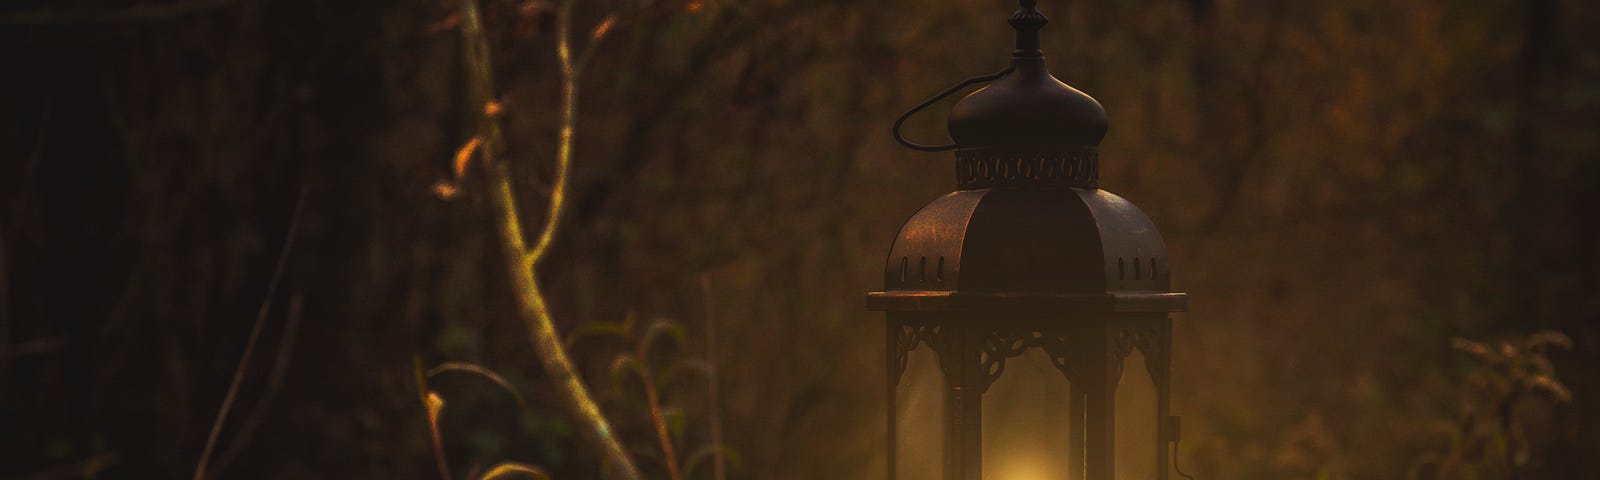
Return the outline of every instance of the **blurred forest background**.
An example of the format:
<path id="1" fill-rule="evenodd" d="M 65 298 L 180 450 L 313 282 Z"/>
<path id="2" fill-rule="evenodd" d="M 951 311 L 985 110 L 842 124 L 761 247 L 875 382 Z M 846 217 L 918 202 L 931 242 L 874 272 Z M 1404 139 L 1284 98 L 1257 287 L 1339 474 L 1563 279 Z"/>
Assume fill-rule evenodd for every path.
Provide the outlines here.
<path id="1" fill-rule="evenodd" d="M 472 168 L 448 201 L 434 194 L 479 113 L 466 99 L 456 0 L 302 2 L 243 0 L 13 0 L 0 7 L 0 243 L 0 478 L 173 478 L 191 475 L 263 302 L 271 306 L 210 470 L 223 478 L 437 478 L 426 412 L 417 395 L 416 367 L 468 361 L 502 374 L 528 404 L 474 375 L 436 375 L 429 384 L 445 398 L 442 441 L 455 477 L 506 459 L 544 467 L 559 479 L 596 478 L 597 462 L 552 394 L 514 309 L 482 177 Z M 1174 411 L 1186 419 L 1181 463 L 1202 479 L 1490 478 L 1600 478 L 1600 178 L 1600 3 L 1575 0 L 1243 0 L 1127 1 L 1044 0 L 1044 47 L 1055 75 L 1101 100 L 1111 117 L 1100 184 L 1138 204 L 1164 229 L 1178 290 L 1191 292 L 1191 312 L 1176 317 Z M 879 478 L 884 467 L 880 315 L 863 310 L 864 292 L 881 287 L 881 262 L 900 223 L 925 202 L 953 189 L 953 156 L 908 152 L 893 143 L 887 128 L 902 110 L 951 83 L 1001 68 L 1010 56 L 1009 0 L 595 0 L 576 7 L 578 42 L 607 16 L 616 18 L 584 78 L 568 224 L 540 271 L 562 332 L 671 321 L 686 333 L 672 359 L 704 359 L 717 368 L 723 441 L 737 454 L 732 479 Z M 552 167 L 560 87 L 552 37 L 554 6 L 543 0 L 483 0 L 508 140 L 526 215 L 541 213 Z M 598 339 L 574 343 L 573 355 L 626 443 L 655 452 L 650 412 L 611 387 L 609 364 L 633 343 Z M 690 378 L 662 393 L 685 457 L 711 437 L 705 383 Z M 914 138 L 939 139 L 948 103 L 909 125 Z M 268 291 L 287 238 L 293 237 L 276 290 Z"/>

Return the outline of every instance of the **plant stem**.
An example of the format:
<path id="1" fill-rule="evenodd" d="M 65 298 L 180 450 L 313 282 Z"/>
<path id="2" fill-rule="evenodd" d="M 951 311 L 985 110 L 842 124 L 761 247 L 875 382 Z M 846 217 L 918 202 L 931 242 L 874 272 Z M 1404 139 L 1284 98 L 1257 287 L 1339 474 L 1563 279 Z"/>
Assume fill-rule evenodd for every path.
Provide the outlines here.
<path id="1" fill-rule="evenodd" d="M 535 274 L 535 269 L 548 250 L 559 230 L 564 205 L 575 132 L 579 69 L 572 61 L 570 44 L 571 0 L 562 2 L 557 21 L 558 53 L 563 83 L 560 130 L 554 183 L 543 228 L 531 249 L 526 245 L 513 190 L 509 165 L 500 158 L 505 148 L 499 123 L 489 114 L 481 114 L 478 132 L 484 142 L 479 154 L 493 190 L 491 196 L 509 274 L 519 311 L 544 371 L 555 385 L 565 405 L 595 449 L 599 451 L 610 475 L 622 480 L 640 480 L 642 476 L 588 391 L 563 346 Z M 481 112 L 492 101 L 494 88 L 488 48 L 475 0 L 463 0 L 461 6 L 462 31 L 470 81 L 469 92 L 474 110 Z"/>
<path id="2" fill-rule="evenodd" d="M 642 375 L 643 385 L 652 419 L 662 451 L 670 480 L 681 480 L 681 471 L 671 439 L 670 432 L 666 424 L 664 412 L 661 405 L 659 393 L 650 375 Z"/>
<path id="3" fill-rule="evenodd" d="M 719 392 L 719 374 L 720 370 L 717 366 L 717 342 L 715 334 L 715 319 L 712 306 L 710 276 L 703 273 L 700 279 L 702 298 L 704 305 L 704 320 L 707 364 L 712 367 L 708 387 L 710 433 L 713 451 L 713 480 L 726 480 L 725 460 L 722 449 L 723 445 Z"/>
<path id="4" fill-rule="evenodd" d="M 293 245 L 309 187 L 302 186 L 299 193 L 284 241 L 275 264 L 274 271 L 269 281 L 266 292 L 238 363 L 207 438 L 193 475 L 193 480 L 203 480 L 206 476 L 209 461 L 215 448 L 219 436 L 233 405 L 269 312 Z"/>

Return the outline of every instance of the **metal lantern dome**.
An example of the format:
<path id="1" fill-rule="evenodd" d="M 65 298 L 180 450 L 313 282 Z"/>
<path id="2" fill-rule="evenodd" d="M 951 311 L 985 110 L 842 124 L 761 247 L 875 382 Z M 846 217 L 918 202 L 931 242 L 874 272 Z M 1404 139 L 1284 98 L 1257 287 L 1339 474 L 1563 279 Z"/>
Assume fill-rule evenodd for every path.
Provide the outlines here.
<path id="1" fill-rule="evenodd" d="M 1092 97 L 1059 81 L 1047 71 L 1037 35 L 1048 19 L 1026 0 L 1010 20 L 1018 35 L 1010 66 L 997 74 L 968 80 L 911 109 L 895 123 L 895 138 L 910 148 L 926 151 L 955 150 L 957 190 L 932 201 L 904 223 L 892 244 L 884 270 L 884 290 L 868 294 L 868 308 L 888 312 L 887 345 L 890 478 L 910 478 L 908 467 L 954 480 L 1006 477 L 984 467 L 987 439 L 1007 433 L 984 430 L 984 395 L 1005 372 L 1007 362 L 1034 348 L 1048 354 L 1050 365 L 1071 384 L 1071 393 L 1055 408 L 1067 411 L 1068 425 L 1060 426 L 1067 443 L 1056 458 L 1046 459 L 1053 478 L 1105 480 L 1131 478 L 1114 472 L 1129 452 L 1115 453 L 1117 385 L 1124 379 L 1124 361 L 1135 351 L 1142 354 L 1155 399 L 1151 411 L 1136 413 L 1155 430 L 1152 447 L 1133 456 L 1158 479 L 1166 480 L 1169 443 L 1177 441 L 1178 418 L 1169 416 L 1171 322 L 1167 314 L 1186 310 L 1186 294 L 1172 292 L 1166 246 L 1155 224 L 1133 203 L 1099 188 L 1099 145 L 1108 127 L 1105 109 Z M 941 385 L 938 466 L 907 466 L 905 441 L 907 420 L 896 412 L 907 393 L 900 391 L 910 352 L 925 344 L 936 356 Z M 927 146 L 904 140 L 899 126 L 912 114 L 972 84 L 990 82 L 955 104 L 948 122 L 953 145 Z M 1006 411 L 1003 415 L 1032 415 L 1021 411 Z"/>

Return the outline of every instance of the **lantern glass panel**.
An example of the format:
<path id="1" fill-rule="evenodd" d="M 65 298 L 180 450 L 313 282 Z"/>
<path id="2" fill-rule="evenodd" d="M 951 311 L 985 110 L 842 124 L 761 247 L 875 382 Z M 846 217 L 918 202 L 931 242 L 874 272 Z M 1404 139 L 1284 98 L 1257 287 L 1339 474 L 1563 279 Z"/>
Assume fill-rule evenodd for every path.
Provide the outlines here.
<path id="1" fill-rule="evenodd" d="M 1134 349 L 1125 360 L 1115 394 L 1114 429 L 1115 440 L 1114 445 L 1115 477 L 1120 480 L 1136 480 L 1155 479 L 1158 466 L 1164 464 L 1159 457 L 1158 416 L 1157 390 L 1153 380 L 1146 367 L 1146 359 L 1141 351 Z"/>
<path id="2" fill-rule="evenodd" d="M 1072 392 L 1070 382 L 1054 365 L 1046 351 L 1031 347 L 1021 355 L 1007 360 L 1003 373 L 983 396 L 982 413 L 983 478 L 998 480 L 1052 480 L 1069 478 L 1069 465 L 1074 459 L 1071 433 Z M 1080 452 L 1075 461 L 1083 461 Z"/>
<path id="3" fill-rule="evenodd" d="M 896 389 L 896 458 L 896 477 L 902 479 L 943 479 L 944 449 L 945 381 L 935 353 L 924 344 L 908 353 L 906 368 Z"/>

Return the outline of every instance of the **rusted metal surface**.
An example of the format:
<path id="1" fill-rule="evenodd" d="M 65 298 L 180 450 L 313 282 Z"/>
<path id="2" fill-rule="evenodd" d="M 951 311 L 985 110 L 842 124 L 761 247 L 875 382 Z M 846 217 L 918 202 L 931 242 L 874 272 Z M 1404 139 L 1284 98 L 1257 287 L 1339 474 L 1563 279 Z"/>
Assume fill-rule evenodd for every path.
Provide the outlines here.
<path id="1" fill-rule="evenodd" d="M 1153 221 L 1129 201 L 1099 188 L 1099 145 L 1108 124 L 1098 101 L 1050 76 L 1038 47 L 1038 31 L 1048 20 L 1027 0 L 1009 22 L 1019 31 L 1010 69 L 961 84 L 993 82 L 960 101 L 951 112 L 950 129 L 954 145 L 917 145 L 895 136 L 912 149 L 931 151 L 957 149 L 957 191 L 931 201 L 902 226 L 892 246 L 884 268 L 884 291 L 868 293 L 867 308 L 887 312 L 886 367 L 889 419 L 890 479 L 896 476 L 896 393 L 910 351 L 926 344 L 936 355 L 945 383 L 943 462 L 946 480 L 978 480 L 982 474 L 982 402 L 988 387 L 1004 374 L 1006 361 L 1031 349 L 1043 350 L 1073 389 L 1070 433 L 1076 440 L 1065 452 L 1070 477 L 1097 480 L 1115 479 L 1113 401 L 1126 357 L 1140 351 L 1158 397 L 1151 415 L 1165 422 L 1169 414 L 1171 323 L 1167 313 L 1187 310 L 1187 294 L 1170 291 L 1171 275 L 1164 242 Z M 1168 428 L 1159 428 L 1158 447 L 1149 452 L 1160 480 L 1167 480 Z M 907 116 L 958 90 L 960 85 L 916 106 Z"/>
<path id="2" fill-rule="evenodd" d="M 1157 228 L 1136 206 L 1104 190 L 1072 188 L 1000 188 L 957 191 L 935 200 L 909 219 L 899 232 L 884 266 L 885 291 L 1078 293 L 1165 292 L 1171 286 L 1165 247 Z"/>

